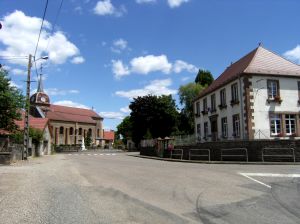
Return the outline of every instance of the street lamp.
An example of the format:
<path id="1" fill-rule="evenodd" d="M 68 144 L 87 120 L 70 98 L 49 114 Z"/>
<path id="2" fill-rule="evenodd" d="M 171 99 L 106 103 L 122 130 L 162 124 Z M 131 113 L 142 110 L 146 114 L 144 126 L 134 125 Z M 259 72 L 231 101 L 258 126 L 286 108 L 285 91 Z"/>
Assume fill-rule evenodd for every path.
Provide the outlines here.
<path id="1" fill-rule="evenodd" d="M 39 60 L 46 60 L 50 57 L 46 56 L 44 56 L 37 59 L 35 59 L 35 57 L 30 54 L 29 55 L 27 79 L 26 98 L 25 112 L 24 123 L 24 149 L 22 155 L 22 160 L 27 159 L 28 155 L 29 141 L 29 120 L 30 102 L 30 82 L 31 84 L 30 77 L 31 73 L 32 61 L 35 62 Z M 33 61 L 32 59 L 33 57 Z"/>

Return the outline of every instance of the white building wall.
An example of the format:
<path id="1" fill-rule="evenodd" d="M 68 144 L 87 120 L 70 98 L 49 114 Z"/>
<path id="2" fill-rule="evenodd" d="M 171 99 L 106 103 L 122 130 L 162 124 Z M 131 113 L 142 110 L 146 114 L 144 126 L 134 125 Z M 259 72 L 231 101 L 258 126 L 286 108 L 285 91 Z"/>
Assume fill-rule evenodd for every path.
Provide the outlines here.
<path id="1" fill-rule="evenodd" d="M 254 114 L 253 112 L 254 120 L 253 119 L 254 127 L 253 126 L 254 133 L 254 139 L 264 139 L 275 138 L 271 137 L 269 113 L 272 112 L 282 112 L 286 113 L 288 112 L 299 113 L 300 107 L 298 103 L 299 98 L 298 93 L 298 83 L 297 83 L 300 79 L 288 77 L 262 76 L 253 76 L 252 80 L 253 94 L 253 104 Z M 267 79 L 274 80 L 279 80 L 280 96 L 282 100 L 281 104 L 273 102 L 269 103 L 267 101 L 268 97 L 267 84 Z"/>
<path id="2" fill-rule="evenodd" d="M 210 121 L 209 117 L 215 114 L 218 114 L 218 135 L 219 139 L 222 139 L 222 135 L 221 118 L 227 117 L 228 129 L 228 140 L 234 139 L 233 135 L 233 131 L 232 116 L 239 113 L 240 119 L 240 127 L 241 133 L 240 131 L 241 138 L 243 133 L 242 128 L 244 125 L 242 119 L 241 106 L 242 108 L 241 95 L 243 99 L 243 92 L 239 91 L 244 89 L 242 79 L 241 80 L 241 89 L 240 84 L 239 78 L 233 81 L 211 93 L 199 99 L 194 102 L 194 108 L 196 112 L 196 103 L 200 101 L 200 112 L 200 117 L 195 116 L 195 132 L 197 135 L 197 124 L 201 124 L 201 142 L 206 141 L 203 139 L 204 135 L 204 122 L 208 122 L 209 136 L 211 133 L 211 128 Z M 207 97 L 207 107 L 210 108 L 211 106 L 211 95 L 216 94 L 216 113 L 210 113 L 209 111 L 207 115 L 202 115 L 201 111 L 203 111 L 203 99 Z M 238 86 L 239 104 L 231 106 L 231 98 L 232 100 L 231 91 L 231 84 L 237 83 Z M 220 90 L 226 88 L 226 102 L 227 108 L 221 109 L 217 106 L 221 104 L 220 94 Z M 243 109 L 244 111 L 244 106 Z"/>

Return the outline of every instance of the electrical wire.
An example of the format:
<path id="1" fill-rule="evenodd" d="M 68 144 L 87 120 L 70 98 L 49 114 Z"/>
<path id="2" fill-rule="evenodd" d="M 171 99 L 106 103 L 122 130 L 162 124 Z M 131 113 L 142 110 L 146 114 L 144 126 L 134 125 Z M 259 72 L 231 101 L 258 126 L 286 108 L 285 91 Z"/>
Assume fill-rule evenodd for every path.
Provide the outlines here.
<path id="1" fill-rule="evenodd" d="M 54 30 L 56 26 L 58 19 L 59 16 L 61 11 L 64 0 L 61 0 L 61 2 L 57 12 L 56 15 L 52 28 L 51 33 L 50 31 L 50 36 L 52 36 L 54 32 Z M 51 40 L 49 37 L 48 40 L 47 46 L 45 51 L 47 51 Z"/>

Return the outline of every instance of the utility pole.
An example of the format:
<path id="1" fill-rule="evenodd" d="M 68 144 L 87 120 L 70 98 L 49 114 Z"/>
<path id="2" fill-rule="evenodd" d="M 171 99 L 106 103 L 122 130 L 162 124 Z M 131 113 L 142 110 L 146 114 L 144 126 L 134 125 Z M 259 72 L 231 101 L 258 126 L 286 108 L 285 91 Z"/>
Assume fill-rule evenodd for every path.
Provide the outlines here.
<path id="1" fill-rule="evenodd" d="M 33 55 L 29 54 L 28 69 L 27 77 L 26 100 L 25 109 L 24 128 L 24 149 L 22 155 L 22 159 L 25 160 L 23 159 L 27 160 L 28 155 L 29 141 L 29 120 L 30 102 L 30 86 L 31 80 L 30 80 L 32 61 L 32 56 Z"/>

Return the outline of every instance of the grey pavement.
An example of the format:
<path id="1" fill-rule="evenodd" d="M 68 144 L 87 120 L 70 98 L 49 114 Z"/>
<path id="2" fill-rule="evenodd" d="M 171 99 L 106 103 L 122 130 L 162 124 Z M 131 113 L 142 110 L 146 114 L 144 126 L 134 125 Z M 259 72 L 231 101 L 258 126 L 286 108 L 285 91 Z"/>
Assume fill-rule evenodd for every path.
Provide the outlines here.
<path id="1" fill-rule="evenodd" d="M 116 151 L 100 152 L 89 151 L 82 153 L 67 153 L 31 159 L 30 161 L 16 164 L 12 166 L 0 166 L 0 223 L 126 223 L 195 223 L 216 224 L 235 223 L 240 224 L 264 223 L 285 224 L 300 223 L 300 177 L 300 167 L 296 165 L 245 165 L 223 164 L 201 164 L 170 162 L 133 157 Z"/>

